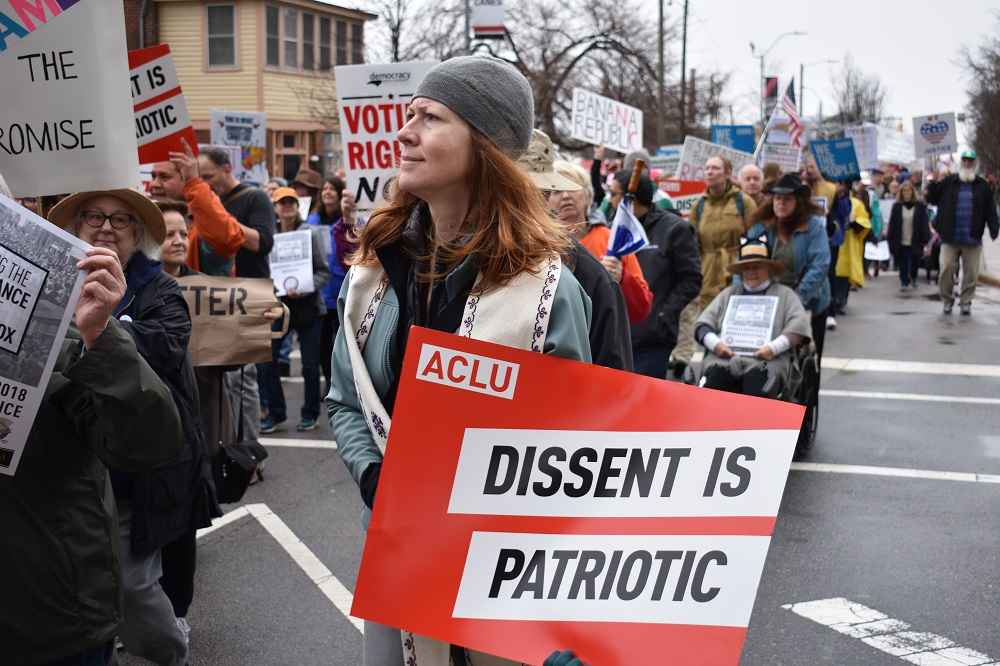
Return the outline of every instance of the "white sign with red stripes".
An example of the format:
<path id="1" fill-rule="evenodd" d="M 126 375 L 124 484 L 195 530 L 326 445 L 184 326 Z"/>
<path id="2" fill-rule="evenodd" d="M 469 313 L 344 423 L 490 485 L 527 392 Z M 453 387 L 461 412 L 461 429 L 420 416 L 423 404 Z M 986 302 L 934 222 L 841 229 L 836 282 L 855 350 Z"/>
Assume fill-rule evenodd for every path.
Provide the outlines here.
<path id="1" fill-rule="evenodd" d="M 169 46 L 163 44 L 129 52 L 130 84 L 134 110 L 139 159 L 141 164 L 165 161 L 171 151 L 182 151 L 181 138 L 186 139 L 192 150 L 197 154 L 197 142 Z"/>

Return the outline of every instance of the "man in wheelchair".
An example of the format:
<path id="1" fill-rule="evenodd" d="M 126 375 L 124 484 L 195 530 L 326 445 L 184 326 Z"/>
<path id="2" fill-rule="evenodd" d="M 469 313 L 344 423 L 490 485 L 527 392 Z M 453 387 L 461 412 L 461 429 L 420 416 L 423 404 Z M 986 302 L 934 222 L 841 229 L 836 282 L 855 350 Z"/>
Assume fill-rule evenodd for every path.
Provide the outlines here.
<path id="1" fill-rule="evenodd" d="M 778 398 L 792 363 L 793 350 L 808 342 L 811 334 L 810 317 L 794 290 L 771 279 L 773 275 L 779 275 L 785 268 L 780 262 L 772 260 L 765 236 L 753 239 L 742 238 L 738 259 L 726 269 L 742 276 L 742 282 L 725 288 L 696 320 L 695 339 L 707 349 L 700 386 L 761 397 Z"/>

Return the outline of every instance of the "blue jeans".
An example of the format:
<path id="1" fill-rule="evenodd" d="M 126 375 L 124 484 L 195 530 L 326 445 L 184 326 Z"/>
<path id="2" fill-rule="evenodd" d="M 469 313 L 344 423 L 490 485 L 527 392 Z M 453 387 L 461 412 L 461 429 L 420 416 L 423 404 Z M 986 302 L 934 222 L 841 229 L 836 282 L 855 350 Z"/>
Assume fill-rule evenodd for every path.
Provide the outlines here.
<path id="1" fill-rule="evenodd" d="M 651 347 L 651 348 L 633 349 L 634 373 L 659 379 L 666 379 L 668 364 L 668 358 L 672 349 L 664 347 Z"/>
<path id="2" fill-rule="evenodd" d="M 111 663 L 111 659 L 113 655 L 113 643 L 109 642 L 108 644 L 50 662 L 41 666 L 106 666 Z"/>
<path id="3" fill-rule="evenodd" d="M 899 272 L 900 281 L 902 286 L 909 286 L 911 282 L 915 283 L 919 268 L 919 261 L 912 248 L 908 247 L 901 247 L 896 255 L 896 261 Z"/>
<path id="4" fill-rule="evenodd" d="M 298 337 L 301 352 L 302 374 L 304 381 L 304 400 L 301 412 L 302 419 L 318 419 L 320 411 L 320 341 L 321 319 L 317 318 L 309 323 L 293 327 Z M 272 345 L 272 363 L 257 364 L 262 401 L 267 405 L 269 418 L 277 422 L 284 421 L 287 417 L 286 403 L 280 379 L 278 364 L 282 340 L 273 340 Z"/>

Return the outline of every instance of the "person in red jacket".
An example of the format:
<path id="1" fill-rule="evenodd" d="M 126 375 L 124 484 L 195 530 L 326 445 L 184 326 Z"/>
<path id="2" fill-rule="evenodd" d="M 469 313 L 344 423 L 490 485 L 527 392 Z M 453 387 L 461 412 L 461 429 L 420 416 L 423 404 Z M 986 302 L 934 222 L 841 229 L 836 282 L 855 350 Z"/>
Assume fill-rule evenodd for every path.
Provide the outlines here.
<path id="1" fill-rule="evenodd" d="M 552 192 L 549 198 L 549 205 L 557 214 L 559 220 L 574 229 L 574 235 L 604 266 L 614 280 L 619 283 L 622 290 L 630 324 L 641 321 L 649 315 L 653 297 L 635 255 L 627 255 L 620 260 L 606 256 L 610 238 L 610 229 L 599 219 L 591 220 L 588 215 L 594 195 L 588 174 L 580 167 L 566 161 L 555 161 L 554 166 L 557 173 L 579 185 L 581 190 L 569 192 Z"/>

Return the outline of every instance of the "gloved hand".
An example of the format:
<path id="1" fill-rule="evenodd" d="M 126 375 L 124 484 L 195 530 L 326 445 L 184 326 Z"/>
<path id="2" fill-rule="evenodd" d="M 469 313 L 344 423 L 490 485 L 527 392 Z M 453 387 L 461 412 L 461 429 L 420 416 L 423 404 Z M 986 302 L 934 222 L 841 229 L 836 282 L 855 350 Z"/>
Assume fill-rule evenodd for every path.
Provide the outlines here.
<path id="1" fill-rule="evenodd" d="M 565 651 L 557 651 L 548 657 L 542 666 L 587 666 L 571 651 L 567 650 Z"/>
<path id="2" fill-rule="evenodd" d="M 381 467 L 381 463 L 371 463 L 365 470 L 362 476 L 359 488 L 363 502 L 370 510 L 373 509 Z"/>

